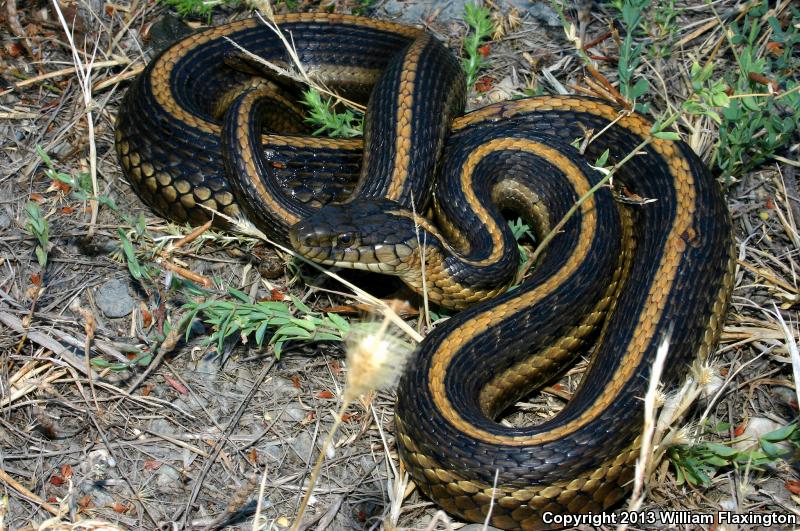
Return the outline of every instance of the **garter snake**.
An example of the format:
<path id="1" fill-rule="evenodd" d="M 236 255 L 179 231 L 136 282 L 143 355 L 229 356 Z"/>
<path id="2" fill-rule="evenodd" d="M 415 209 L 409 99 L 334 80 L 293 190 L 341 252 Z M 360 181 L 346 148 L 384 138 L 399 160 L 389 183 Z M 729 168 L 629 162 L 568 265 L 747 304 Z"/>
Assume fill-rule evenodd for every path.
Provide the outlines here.
<path id="1" fill-rule="evenodd" d="M 531 276 L 508 292 L 519 257 L 502 215 L 509 210 L 525 216 L 541 239 L 601 177 L 589 164 L 608 149 L 610 162 L 620 160 L 651 136 L 649 122 L 601 100 L 565 96 L 530 98 L 494 104 L 449 121 L 463 107 L 463 80 L 453 73 L 453 60 L 431 39 L 415 28 L 355 17 L 302 13 L 277 18 L 282 29 L 291 34 L 303 61 L 316 66 L 327 84 L 356 97 L 370 92 L 365 141 L 310 138 L 292 116 L 299 112 L 283 94 L 294 89 L 285 79 L 249 82 L 245 69 L 231 66 L 236 51 L 226 37 L 260 55 L 288 63 L 278 39 L 254 21 L 243 21 L 203 31 L 178 43 L 155 59 L 129 89 L 117 122 L 116 143 L 121 164 L 139 196 L 159 212 L 178 220 L 203 221 L 209 214 L 199 203 L 237 217 L 242 209 L 268 233 L 292 244 L 315 261 L 397 274 L 412 287 L 428 289 L 434 302 L 456 307 L 477 302 L 429 332 L 400 382 L 396 412 L 397 443 L 402 461 L 422 490 L 447 511 L 481 522 L 492 505 L 491 524 L 505 528 L 541 529 L 545 513 L 600 511 L 612 506 L 626 494 L 638 451 L 643 397 L 656 350 L 665 337 L 670 340 L 665 385 L 674 385 L 694 358 L 708 356 L 718 338 L 733 279 L 732 225 L 719 187 L 689 147 L 681 142 L 654 139 L 613 177 L 616 190 L 655 201 L 623 206 L 606 187 L 588 197 L 550 243 Z M 494 420 L 509 404 L 562 372 L 562 365 L 580 355 L 592 356 L 581 385 L 560 413 L 535 426 L 509 427 Z M 438 178 L 432 200 L 426 178 L 438 166 Z M 319 191 L 338 178 L 338 192 Z M 346 197 L 356 187 L 344 204 L 317 205 Z M 416 215 L 430 210 L 438 223 Z M 584 149 L 572 147 L 582 137 Z"/>

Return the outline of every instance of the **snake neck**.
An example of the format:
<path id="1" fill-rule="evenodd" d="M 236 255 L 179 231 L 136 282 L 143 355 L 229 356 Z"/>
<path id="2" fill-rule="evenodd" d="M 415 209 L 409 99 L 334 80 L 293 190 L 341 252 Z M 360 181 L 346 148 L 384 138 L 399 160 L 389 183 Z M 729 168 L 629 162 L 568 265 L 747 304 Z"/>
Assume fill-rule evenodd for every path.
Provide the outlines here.
<path id="1" fill-rule="evenodd" d="M 522 261 L 517 241 L 506 219 L 506 215 L 519 216 L 527 223 L 537 240 L 541 241 L 569 210 L 579 197 L 575 190 L 576 184 L 584 180 L 597 181 L 599 177 L 570 146 L 558 146 L 531 138 L 522 139 L 509 135 L 505 129 L 499 127 L 479 134 L 458 136 L 449 144 L 437 186 L 434 207 L 436 225 L 417 218 L 416 223 L 420 229 L 416 240 L 417 246 L 406 267 L 399 275 L 406 284 L 440 306 L 458 309 L 492 298 L 506 291 L 518 281 L 517 276 Z"/>
<path id="2" fill-rule="evenodd" d="M 436 164 L 441 155 L 447 134 L 455 117 L 463 113 L 466 101 L 466 86 L 463 71 L 452 53 L 440 41 L 425 32 L 389 61 L 374 87 L 367 108 L 364 126 L 364 156 L 359 182 L 352 195 L 352 199 L 389 199 L 406 208 L 425 211 L 430 203 Z"/>

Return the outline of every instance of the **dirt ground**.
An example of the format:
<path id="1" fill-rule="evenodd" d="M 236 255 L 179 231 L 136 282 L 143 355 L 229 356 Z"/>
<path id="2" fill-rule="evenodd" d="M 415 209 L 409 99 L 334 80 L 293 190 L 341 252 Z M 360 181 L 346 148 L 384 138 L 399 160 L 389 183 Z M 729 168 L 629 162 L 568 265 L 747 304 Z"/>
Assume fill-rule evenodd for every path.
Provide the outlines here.
<path id="1" fill-rule="evenodd" d="M 296 513 L 311 469 L 340 402 L 347 368 L 339 342 L 288 344 L 278 360 L 270 348 L 231 339 L 209 345 L 202 340 L 212 331 L 199 325 L 188 342 L 170 333 L 196 297 L 187 289 L 169 289 L 172 278 L 213 281 L 204 297 L 231 301 L 230 286 L 257 300 L 296 296 L 317 311 L 356 304 L 349 289 L 309 268 L 285 267 L 291 258 L 250 237 L 208 231 L 186 246 L 173 245 L 192 228 L 171 224 L 150 212 L 126 183 L 113 148 L 116 109 L 131 78 L 143 67 L 160 38 L 168 41 L 174 12 L 157 2 L 92 0 L 62 3 L 60 11 L 74 32 L 68 39 L 52 3 L 4 1 L 0 21 L 0 339 L 0 529 L 90 528 L 177 529 L 251 528 L 261 488 L 260 529 L 288 527 Z M 797 351 L 800 196 L 796 175 L 798 138 L 796 131 L 775 156 L 724 184 L 735 226 L 739 266 L 733 300 L 710 374 L 688 415 L 675 422 L 686 445 L 749 440 L 798 421 L 798 397 L 794 380 L 800 369 Z M 337 434 L 308 509 L 304 529 L 460 528 L 398 475 L 393 423 L 393 394 L 382 391 L 350 407 Z M 586 72 L 555 11 L 545 3 L 490 4 L 505 28 L 485 50 L 487 63 L 470 98 L 470 108 L 530 93 L 591 90 L 600 82 Z M 650 477 L 642 510 L 800 514 L 800 471 L 791 446 L 786 459 L 770 459 L 759 466 L 720 464 L 710 469 L 707 485 L 682 484 L 674 466 L 665 460 Z M 671 54 L 640 65 L 645 75 L 659 74 L 647 99 L 655 116 L 688 96 L 688 64 L 713 57 L 719 69 L 732 68 L 733 60 L 725 51 L 724 27 L 707 4 L 678 2 Z M 564 11 L 590 46 L 601 77 L 615 83 L 618 40 L 603 37 L 618 14 L 609 5 L 586 2 Z M 525 423 L 559 411 L 579 380 L 583 362 L 558 385 L 521 403 L 505 419 Z M 408 21 L 424 24 L 459 51 L 467 28 L 457 11 L 444 13 L 421 2 L 406 2 Z M 713 120 L 680 121 L 677 128 L 705 158 L 718 136 Z M 221 8 L 213 12 L 214 23 L 249 16 L 245 9 Z M 732 0 L 713 2 L 723 20 L 731 20 L 742 6 Z M 366 13 L 385 18 L 398 2 L 375 2 Z M 359 7 L 357 2 L 325 2 L 340 13 Z M 43 243 L 35 237 L 37 220 L 46 220 L 48 233 Z M 87 77 L 76 74 L 75 64 L 86 65 L 94 52 L 94 65 Z M 786 2 L 777 2 L 779 14 L 797 25 Z M 312 10 L 319 2 L 302 1 L 292 9 Z M 188 20 L 195 28 L 208 22 L 203 16 Z M 132 267 L 121 234 L 136 257 Z M 412 315 L 407 321 L 415 328 L 423 321 Z M 717 523 L 705 529 L 737 528 Z"/>

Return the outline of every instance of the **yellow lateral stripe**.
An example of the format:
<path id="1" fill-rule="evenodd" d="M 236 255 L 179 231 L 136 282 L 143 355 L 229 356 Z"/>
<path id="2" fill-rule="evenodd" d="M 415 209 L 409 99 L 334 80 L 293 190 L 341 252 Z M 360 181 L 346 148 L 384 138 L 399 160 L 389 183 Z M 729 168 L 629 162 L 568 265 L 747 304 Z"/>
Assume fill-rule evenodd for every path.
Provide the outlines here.
<path id="1" fill-rule="evenodd" d="M 242 30 L 255 27 L 261 23 L 257 19 L 251 18 L 208 29 L 185 39 L 165 52 L 153 67 L 150 80 L 151 89 L 158 104 L 176 119 L 192 127 L 213 135 L 219 135 L 220 126 L 198 117 L 182 108 L 173 97 L 169 81 L 174 67 L 180 59 L 192 50 L 209 42 Z M 412 38 L 422 33 L 419 29 L 406 25 L 363 18 L 349 15 L 322 13 L 291 13 L 275 16 L 275 21 L 278 25 L 305 22 L 322 22 L 332 24 L 344 24 L 384 31 Z M 264 27 L 264 31 L 270 32 L 269 28 Z"/>
<path id="2" fill-rule="evenodd" d="M 494 306 L 480 314 L 451 332 L 440 344 L 432 359 L 428 380 L 428 384 L 436 407 L 447 421 L 459 430 L 473 437 L 491 442 L 505 442 L 506 438 L 497 436 L 481 430 L 464 420 L 455 410 L 447 397 L 444 383 L 448 368 L 454 355 L 481 333 L 490 328 L 498 319 L 527 307 L 544 297 L 567 279 L 585 259 L 591 244 L 597 223 L 594 198 L 590 198 L 581 205 L 581 224 L 577 243 L 573 253 L 559 271 L 538 287 L 498 306 Z M 516 147 L 546 159 L 559 168 L 570 182 L 579 198 L 588 192 L 591 186 L 581 169 L 572 161 L 557 150 L 534 141 L 518 139 Z"/>
<path id="3" fill-rule="evenodd" d="M 434 401 L 445 419 L 457 429 L 475 438 L 489 443 L 519 446 L 528 446 L 557 440 L 589 423 L 612 404 L 641 362 L 646 346 L 652 342 L 665 305 L 665 299 L 669 295 L 685 245 L 682 235 L 689 229 L 694 215 L 696 195 L 693 176 L 686 160 L 680 155 L 676 143 L 655 139 L 650 146 L 665 160 L 669 161 L 677 200 L 676 215 L 664 246 L 664 251 L 643 309 L 635 326 L 635 331 L 617 370 L 594 403 L 577 418 L 557 428 L 529 437 L 506 437 L 490 433 L 467 422 L 453 409 L 445 394 L 444 381 L 448 365 L 455 353 L 501 316 L 518 311 L 534 303 L 561 283 L 578 265 L 577 257 L 580 253 L 578 248 L 563 269 L 542 285 L 518 298 L 509 301 L 505 304 L 488 310 L 449 334 L 433 357 L 429 378 L 429 384 Z M 475 123 L 481 120 L 494 119 L 500 114 L 506 117 L 531 110 L 574 110 L 591 113 L 609 120 L 619 119 L 616 109 L 607 104 L 566 97 L 556 97 L 530 103 L 520 99 L 499 110 L 492 108 L 460 123 L 458 127 L 464 127 L 466 122 Z M 644 138 L 649 136 L 650 124 L 638 115 L 628 115 L 618 120 L 619 125 Z M 588 246 L 586 239 L 594 233 L 582 226 L 579 247 Z M 591 212 L 585 213 L 588 201 L 581 206 L 585 216 L 594 218 Z"/>
<path id="4" fill-rule="evenodd" d="M 250 186 L 258 193 L 259 197 L 272 213 L 274 219 L 284 220 L 289 225 L 299 222 L 300 218 L 284 208 L 266 188 L 259 177 L 254 159 L 255 153 L 249 143 L 249 137 L 247 124 L 249 115 L 253 105 L 260 96 L 257 92 L 251 92 L 244 97 L 237 116 L 236 139 L 243 158 L 245 174 L 242 178 L 246 179 Z"/>
<path id="5" fill-rule="evenodd" d="M 415 82 L 420 56 L 432 37 L 416 39 L 407 52 L 404 60 L 395 113 L 395 151 L 394 164 L 390 184 L 385 197 L 390 200 L 399 201 L 403 195 L 405 184 L 407 180 L 412 162 L 411 144 Z"/>

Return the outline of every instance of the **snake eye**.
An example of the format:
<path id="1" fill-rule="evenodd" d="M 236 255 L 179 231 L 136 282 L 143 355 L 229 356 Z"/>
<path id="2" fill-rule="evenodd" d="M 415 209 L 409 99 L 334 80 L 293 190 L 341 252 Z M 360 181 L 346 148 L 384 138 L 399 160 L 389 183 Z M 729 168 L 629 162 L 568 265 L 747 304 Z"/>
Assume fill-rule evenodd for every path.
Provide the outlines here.
<path id="1" fill-rule="evenodd" d="M 341 246 L 347 246 L 351 244 L 353 240 L 353 236 L 349 233 L 344 233 L 337 236 L 336 241 L 336 245 Z"/>

